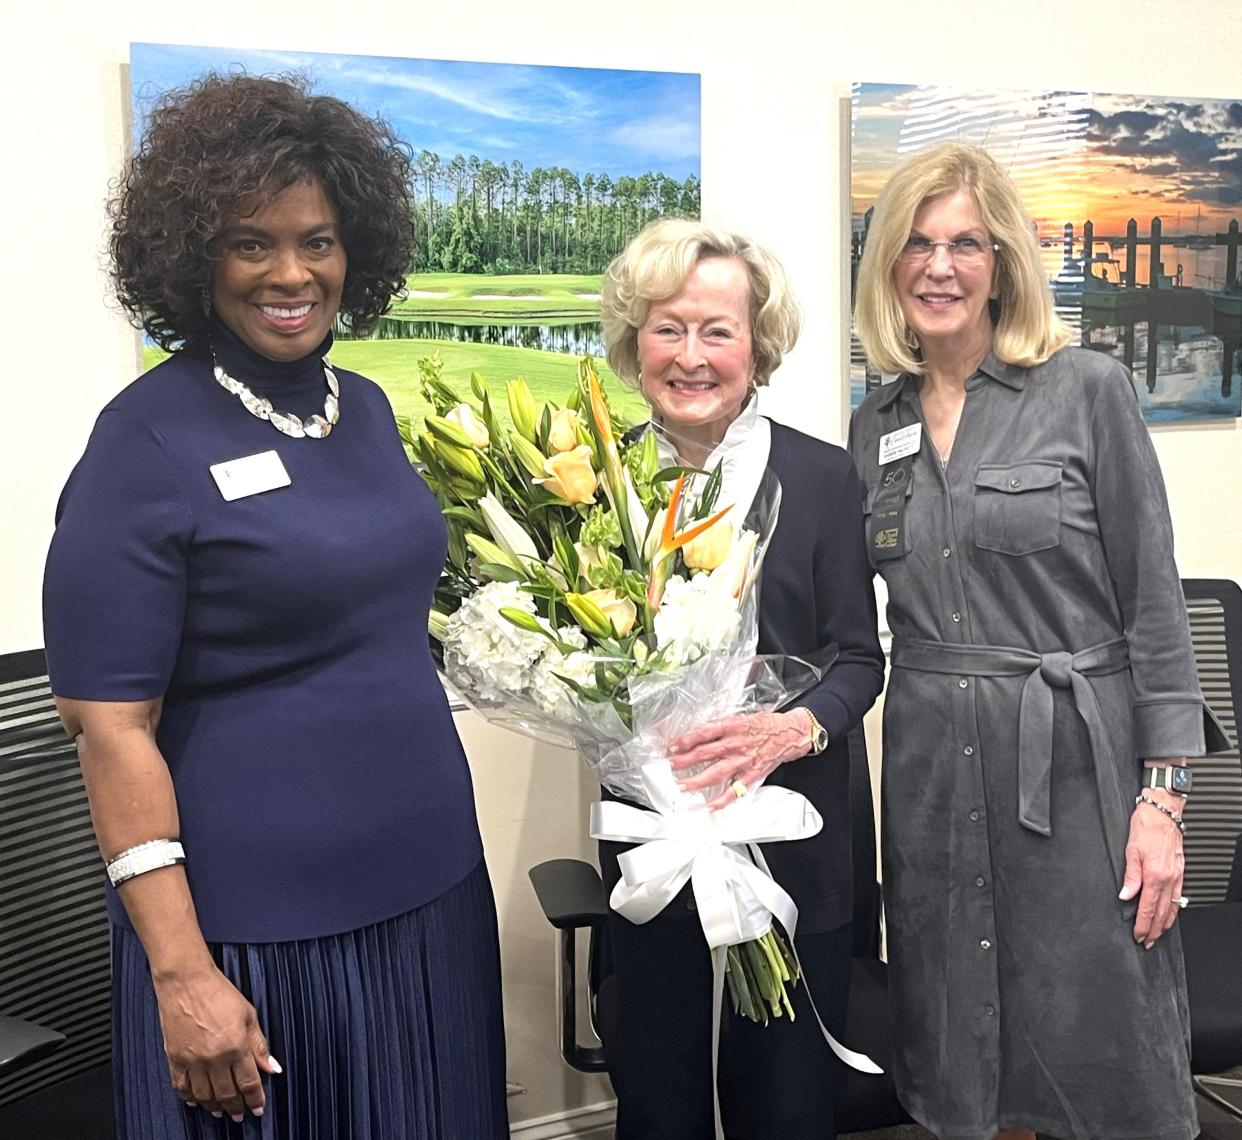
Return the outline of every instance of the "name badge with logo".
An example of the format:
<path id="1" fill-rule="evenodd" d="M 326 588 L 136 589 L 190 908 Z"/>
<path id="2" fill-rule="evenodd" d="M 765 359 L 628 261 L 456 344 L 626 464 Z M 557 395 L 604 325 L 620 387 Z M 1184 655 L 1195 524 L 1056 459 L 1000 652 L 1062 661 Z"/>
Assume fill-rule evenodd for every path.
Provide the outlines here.
<path id="1" fill-rule="evenodd" d="M 916 453 L 920 450 L 922 425 L 919 421 L 882 436 L 879 441 L 878 463 L 882 467 L 894 461 Z"/>
<path id="2" fill-rule="evenodd" d="M 231 501 L 291 485 L 291 480 L 278 453 L 274 449 L 212 465 L 209 469 L 225 501 Z"/>

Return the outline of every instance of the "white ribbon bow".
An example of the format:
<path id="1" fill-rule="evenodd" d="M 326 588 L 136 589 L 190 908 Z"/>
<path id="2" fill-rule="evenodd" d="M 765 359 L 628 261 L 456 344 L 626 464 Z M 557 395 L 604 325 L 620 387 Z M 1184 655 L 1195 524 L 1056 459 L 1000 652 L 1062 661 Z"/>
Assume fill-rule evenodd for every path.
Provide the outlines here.
<path id="1" fill-rule="evenodd" d="M 789 894 L 749 857 L 746 850 L 752 844 L 804 839 L 822 830 L 822 817 L 803 795 L 781 787 L 764 786 L 721 811 L 712 812 L 696 797 L 692 807 L 678 790 L 665 760 L 642 766 L 643 781 L 657 810 L 648 810 L 613 801 L 592 804 L 590 832 L 593 838 L 641 844 L 618 857 L 622 877 L 609 897 L 612 908 L 637 925 L 651 920 L 674 899 L 687 881 L 692 881 L 697 911 L 708 945 L 713 949 L 756 939 L 767 933 L 775 915 L 792 940 L 796 930 L 797 908 Z"/>

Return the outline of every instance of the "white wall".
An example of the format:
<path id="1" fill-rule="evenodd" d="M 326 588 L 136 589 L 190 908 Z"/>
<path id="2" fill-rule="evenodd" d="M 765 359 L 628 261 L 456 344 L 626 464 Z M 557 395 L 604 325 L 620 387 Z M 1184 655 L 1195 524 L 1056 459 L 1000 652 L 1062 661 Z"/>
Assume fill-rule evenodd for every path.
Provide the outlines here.
<path id="1" fill-rule="evenodd" d="M 136 343 L 105 299 L 100 263 L 102 205 L 122 154 L 124 100 L 121 69 L 131 40 L 702 72 L 704 213 L 766 241 L 786 262 L 808 318 L 802 343 L 778 377 L 767 406 L 779 417 L 839 441 L 844 427 L 842 316 L 844 185 L 840 104 L 851 79 L 1042 86 L 1209 97 L 1242 97 L 1242 25 L 1230 4 L 1211 0 L 1044 0 L 953 0 L 932 6 L 909 0 L 840 5 L 804 0 L 633 0 L 622 3 L 504 0 L 257 4 L 250 0 L 216 0 L 212 5 L 116 0 L 110 4 L 0 0 L 6 56 L 0 86 L 5 115 L 4 250 L 0 308 L 7 316 L 0 422 L 1 652 L 41 645 L 38 586 L 56 496 L 101 404 L 136 372 Z M 606 1084 L 569 1075 L 555 1056 L 551 1011 L 551 937 L 533 917 L 524 868 L 540 858 L 588 850 L 576 827 L 588 789 L 572 758 L 463 718 L 459 719 L 474 765 L 487 848 L 502 915 L 512 1076 L 529 1090 L 512 1102 L 515 1121 L 537 1118 L 607 1098 Z M 1209 428 L 1163 428 L 1154 434 L 1170 491 L 1183 574 L 1242 578 L 1241 437 L 1236 422 Z"/>

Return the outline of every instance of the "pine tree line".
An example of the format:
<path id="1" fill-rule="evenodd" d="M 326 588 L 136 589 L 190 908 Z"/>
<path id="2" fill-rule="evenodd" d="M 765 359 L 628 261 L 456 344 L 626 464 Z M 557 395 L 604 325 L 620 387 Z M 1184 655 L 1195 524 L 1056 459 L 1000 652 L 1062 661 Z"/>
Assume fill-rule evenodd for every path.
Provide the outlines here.
<path id="1" fill-rule="evenodd" d="M 600 273 L 643 223 L 663 215 L 699 216 L 701 180 L 693 174 L 680 182 L 662 173 L 647 172 L 637 176 L 581 175 L 562 167 L 525 169 L 520 160 L 507 163 L 458 155 L 445 164 L 437 154 L 423 149 L 416 157 L 414 171 L 415 218 L 418 243 L 414 271 L 495 273 Z"/>

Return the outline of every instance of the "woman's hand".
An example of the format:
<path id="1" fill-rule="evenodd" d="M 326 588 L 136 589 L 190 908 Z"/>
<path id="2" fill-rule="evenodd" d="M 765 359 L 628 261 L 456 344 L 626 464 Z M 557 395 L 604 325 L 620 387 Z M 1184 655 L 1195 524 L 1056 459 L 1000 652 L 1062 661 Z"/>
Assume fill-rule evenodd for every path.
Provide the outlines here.
<path id="1" fill-rule="evenodd" d="M 1133 933 L 1135 940 L 1149 949 L 1162 934 L 1172 927 L 1180 912 L 1179 900 L 1182 892 L 1184 865 L 1182 834 L 1172 819 L 1152 806 L 1139 802 L 1132 813 L 1126 852 L 1126 866 L 1123 885 L 1119 897 L 1125 902 L 1139 895 L 1139 904 Z M 1185 802 L 1182 797 L 1157 789 L 1145 789 L 1143 795 L 1180 815 Z"/>
<path id="2" fill-rule="evenodd" d="M 255 1009 L 213 964 L 189 974 L 155 980 L 161 1026 L 172 1084 L 178 1096 L 190 1107 L 199 1106 L 220 1118 L 226 1112 L 234 1121 L 241 1122 L 247 1109 L 257 1116 L 264 1112 L 265 1096 L 259 1072 L 278 1074 L 283 1070 L 269 1052 L 267 1040 L 259 1027 Z"/>
<path id="3" fill-rule="evenodd" d="M 670 764 L 676 772 L 706 763 L 711 765 L 702 771 L 679 781 L 684 790 L 693 791 L 724 783 L 727 790 L 708 803 L 709 810 L 719 810 L 738 799 L 732 785 L 738 780 L 748 788 L 767 776 L 783 762 L 800 758 L 810 752 L 812 741 L 810 721 L 803 710 L 784 713 L 763 712 L 729 717 L 697 728 L 673 740 L 669 747 Z"/>

